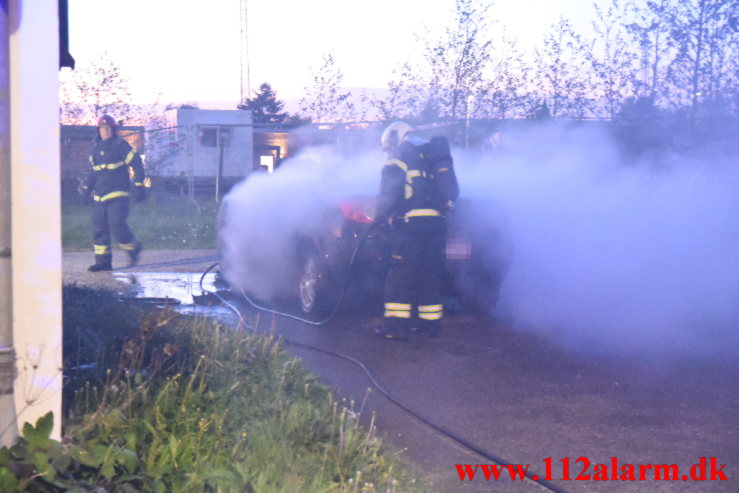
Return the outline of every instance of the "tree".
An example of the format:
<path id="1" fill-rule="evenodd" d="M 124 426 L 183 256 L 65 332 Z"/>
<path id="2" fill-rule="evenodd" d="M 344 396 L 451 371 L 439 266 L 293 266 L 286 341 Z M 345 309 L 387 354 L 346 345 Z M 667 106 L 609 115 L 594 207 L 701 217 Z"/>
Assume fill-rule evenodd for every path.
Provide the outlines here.
<path id="1" fill-rule="evenodd" d="M 611 5 L 604 11 L 596 2 L 593 6 L 596 12 L 596 19 L 593 23 L 595 38 L 590 49 L 585 51 L 585 55 L 593 70 L 593 76 L 592 88 L 598 101 L 597 107 L 600 114 L 611 119 L 615 118 L 622 104 L 626 97 L 634 96 L 633 88 L 635 83 L 634 63 L 636 56 L 628 42 L 627 34 L 622 19 L 623 10 L 620 4 L 620 0 L 612 0 Z"/>
<path id="2" fill-rule="evenodd" d="M 695 123 L 698 112 L 703 103 L 716 101 L 725 92 L 736 86 L 737 80 L 737 39 L 735 29 L 736 4 L 735 0 L 684 0 L 677 3 L 675 22 L 671 33 L 678 51 L 668 70 L 668 76 L 674 92 L 684 104 L 689 106 L 689 120 L 692 127 Z"/>
<path id="3" fill-rule="evenodd" d="M 535 60 L 536 72 L 534 76 L 535 86 L 544 92 L 541 96 L 547 97 L 547 106 L 552 118 L 568 118 L 579 119 L 585 116 L 588 104 L 586 100 L 587 89 L 586 78 L 586 61 L 583 54 L 585 50 L 580 38 L 574 31 L 569 21 L 561 17 L 558 22 L 552 25 L 550 31 L 544 35 L 543 45 L 535 50 Z"/>
<path id="4" fill-rule="evenodd" d="M 489 23 L 487 13 L 492 3 L 480 3 L 476 0 L 455 0 L 455 16 L 453 25 L 445 29 L 444 37 L 433 43 L 426 43 L 424 56 L 428 65 L 430 100 L 437 100 L 441 116 L 456 119 L 468 115 L 472 109 L 467 106 L 474 100 L 469 96 L 477 94 L 484 90 L 484 75 L 490 61 L 490 51 L 492 42 L 488 35 Z"/>
<path id="5" fill-rule="evenodd" d="M 476 110 L 474 114 L 477 117 L 497 118 L 502 119 L 521 116 L 525 114 L 526 83 L 530 69 L 523 59 L 522 53 L 518 50 L 517 41 L 508 35 L 504 30 L 501 41 L 492 52 L 490 62 L 492 78 L 485 83 L 481 92 L 476 98 Z"/>
<path id="6" fill-rule="evenodd" d="M 343 72 L 336 67 L 332 53 L 323 56 L 323 65 L 318 69 L 312 72 L 313 86 L 305 88 L 306 96 L 300 100 L 300 105 L 303 116 L 311 119 L 316 122 L 333 122 L 352 119 L 353 105 L 351 101 L 351 92 L 341 92 L 340 85 L 343 79 Z"/>
<path id="7" fill-rule="evenodd" d="M 673 0 L 655 0 L 647 2 L 640 1 L 636 2 L 632 1 L 625 6 L 626 13 L 632 20 L 624 21 L 627 31 L 640 52 L 640 67 L 635 78 L 636 88 L 641 98 L 647 98 L 657 104 L 670 95 L 665 85 L 666 69 L 670 59 L 674 56 L 674 41 L 670 35 L 671 27 L 675 14 Z"/>
<path id="8" fill-rule="evenodd" d="M 383 97 L 368 97 L 368 103 L 376 112 L 379 119 L 384 121 L 397 120 L 401 119 L 410 121 L 423 119 L 423 116 L 429 117 L 427 109 L 433 106 L 426 84 L 417 75 L 420 71 L 408 62 L 406 62 L 393 72 L 397 76 L 387 84 L 388 88 L 387 95 Z"/>
<path id="9" fill-rule="evenodd" d="M 285 123 L 289 116 L 287 112 L 283 112 L 284 104 L 282 101 L 278 100 L 276 94 L 270 85 L 265 82 L 260 85 L 258 90 L 253 98 L 248 98 L 236 107 L 241 110 L 252 110 L 253 123 L 280 124 Z"/>
<path id="10" fill-rule="evenodd" d="M 130 80 L 123 75 L 120 67 L 112 61 L 108 54 L 104 53 L 87 67 L 79 67 L 70 73 L 60 73 L 69 76 L 60 82 L 60 91 L 63 121 L 69 124 L 94 124 L 99 116 L 109 113 L 119 120 L 143 124 L 140 110 L 131 104 L 132 98 L 129 88 Z"/>

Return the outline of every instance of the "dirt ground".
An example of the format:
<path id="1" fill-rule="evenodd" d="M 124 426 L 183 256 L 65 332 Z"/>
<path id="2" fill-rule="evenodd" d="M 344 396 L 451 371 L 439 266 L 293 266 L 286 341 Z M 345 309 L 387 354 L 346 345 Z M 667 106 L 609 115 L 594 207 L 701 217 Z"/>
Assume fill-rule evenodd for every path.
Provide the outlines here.
<path id="1" fill-rule="evenodd" d="M 247 319 L 255 321 L 258 330 L 273 331 L 304 346 L 285 345 L 356 409 L 367 423 L 374 413 L 376 425 L 387 443 L 432 492 L 539 492 L 548 490 L 533 481 L 486 480 L 480 475 L 473 481 L 459 479 L 456 464 L 488 464 L 492 462 L 431 427 L 429 423 L 510 464 L 530 464 L 529 472 L 544 477 L 548 457 L 555 491 L 582 492 L 739 492 L 739 358 L 735 361 L 685 360 L 668 369 L 655 367 L 650 361 L 604 358 L 564 352 L 532 334 L 519 330 L 511 320 L 454 315 L 447 318 L 443 335 L 436 340 L 417 336 L 404 343 L 377 339 L 370 330 L 380 320 L 366 315 L 341 316 L 321 328 L 253 310 L 244 302 L 238 303 Z M 123 272 L 202 272 L 215 261 L 215 251 L 144 251 L 139 267 L 90 275 L 86 270 L 93 257 L 89 252 L 64 252 L 64 282 L 134 291 L 135 286 L 121 280 Z M 646 479 L 620 480 L 627 465 L 674 465 L 679 474 L 668 480 L 655 480 L 651 469 Z M 376 389 L 365 373 L 348 359 L 361 362 L 383 389 L 407 409 L 419 414 L 422 419 L 392 403 Z M 688 474 L 701 457 L 706 457 L 708 473 L 705 481 L 692 481 Z M 728 481 L 710 481 L 711 457 L 719 464 Z M 562 480 L 565 464 L 569 464 L 570 480 Z M 342 354 L 343 359 L 306 346 Z M 580 473 L 591 474 L 588 480 L 576 480 Z M 119 253 L 114 260 L 114 267 L 125 258 Z"/>

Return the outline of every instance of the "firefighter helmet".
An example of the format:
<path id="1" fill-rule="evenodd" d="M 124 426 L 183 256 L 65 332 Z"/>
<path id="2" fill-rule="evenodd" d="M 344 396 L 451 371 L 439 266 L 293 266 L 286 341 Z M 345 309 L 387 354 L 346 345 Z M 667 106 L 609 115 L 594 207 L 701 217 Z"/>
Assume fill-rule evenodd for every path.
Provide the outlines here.
<path id="1" fill-rule="evenodd" d="M 401 121 L 397 121 L 390 124 L 384 131 L 381 137 L 381 145 L 383 150 L 387 151 L 398 146 L 407 136 L 407 135 L 415 130 L 407 123 Z"/>
<path id="2" fill-rule="evenodd" d="M 110 115 L 104 114 L 98 119 L 96 128 L 98 137 L 102 138 L 100 131 L 100 127 L 108 127 L 110 130 L 110 135 L 114 137 L 117 133 L 118 126 L 116 121 Z"/>
<path id="3" fill-rule="evenodd" d="M 117 124 L 113 117 L 109 116 L 111 115 L 104 114 L 98 119 L 97 123 L 97 127 L 106 126 L 110 127 L 113 131 L 117 128 Z"/>

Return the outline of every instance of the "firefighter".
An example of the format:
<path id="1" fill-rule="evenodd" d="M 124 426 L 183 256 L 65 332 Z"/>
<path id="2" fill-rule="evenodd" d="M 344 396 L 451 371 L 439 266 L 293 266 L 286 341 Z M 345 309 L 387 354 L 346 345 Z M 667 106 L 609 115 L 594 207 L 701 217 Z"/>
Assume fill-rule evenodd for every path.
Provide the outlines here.
<path id="1" fill-rule="evenodd" d="M 111 229 L 121 249 L 128 253 L 131 265 L 135 265 L 138 261 L 142 246 L 136 239 L 126 222 L 129 210 L 129 195 L 138 201 L 145 200 L 144 173 L 141 157 L 131 145 L 119 136 L 117 131 L 118 125 L 110 115 L 102 115 L 97 122 L 97 138 L 89 159 L 90 163 L 88 174 L 81 184 L 82 193 L 92 197 L 91 217 L 94 241 L 95 263 L 87 268 L 90 272 L 112 271 Z M 131 187 L 131 175 L 133 179 L 133 187 Z"/>
<path id="2" fill-rule="evenodd" d="M 387 225 L 391 254 L 391 265 L 385 282 L 383 326 L 374 331 L 382 338 L 401 340 L 407 339 L 412 328 L 431 337 L 439 336 L 443 311 L 440 289 L 445 260 L 446 225 L 445 214 L 457 197 L 459 192 L 448 142 L 445 137 L 434 137 L 429 141 L 415 134 L 413 128 L 405 122 L 394 122 L 387 127 L 381 137 L 382 149 L 388 153 L 388 159 L 382 171 L 380 191 L 377 207 L 377 221 Z"/>

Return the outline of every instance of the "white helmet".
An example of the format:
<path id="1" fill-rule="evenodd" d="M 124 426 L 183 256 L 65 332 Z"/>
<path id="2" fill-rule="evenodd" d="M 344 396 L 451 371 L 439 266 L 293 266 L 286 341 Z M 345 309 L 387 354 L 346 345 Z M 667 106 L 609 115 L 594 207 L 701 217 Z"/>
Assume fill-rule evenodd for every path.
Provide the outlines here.
<path id="1" fill-rule="evenodd" d="M 390 124 L 384 131 L 381 137 L 381 144 L 382 150 L 387 151 L 398 146 L 406 137 L 410 133 L 414 131 L 413 127 L 406 123 L 401 121 L 397 121 Z"/>

